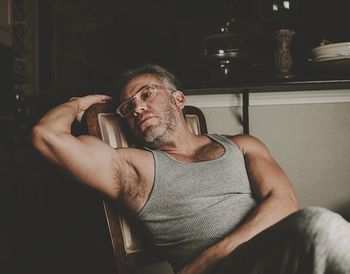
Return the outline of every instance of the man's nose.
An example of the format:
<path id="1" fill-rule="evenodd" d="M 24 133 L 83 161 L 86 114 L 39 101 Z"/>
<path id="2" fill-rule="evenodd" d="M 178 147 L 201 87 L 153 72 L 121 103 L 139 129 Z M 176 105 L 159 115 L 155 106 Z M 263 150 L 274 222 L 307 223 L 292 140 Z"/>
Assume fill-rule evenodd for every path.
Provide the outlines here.
<path id="1" fill-rule="evenodd" d="M 136 100 L 138 99 L 134 100 L 133 101 L 133 114 L 136 116 L 140 113 L 146 110 L 147 106 L 146 107 L 146 103 L 141 100 Z"/>

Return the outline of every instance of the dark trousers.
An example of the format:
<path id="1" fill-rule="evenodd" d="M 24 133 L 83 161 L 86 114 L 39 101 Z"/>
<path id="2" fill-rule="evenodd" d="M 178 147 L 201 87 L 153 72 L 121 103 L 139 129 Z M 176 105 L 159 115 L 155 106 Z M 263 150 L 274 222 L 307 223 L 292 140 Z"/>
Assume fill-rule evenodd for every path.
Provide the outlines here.
<path id="1" fill-rule="evenodd" d="M 339 215 L 328 210 L 316 207 L 303 209 L 295 213 L 259 234 L 233 251 L 219 266 L 215 274 L 305 274 L 319 274 L 323 273 L 332 274 L 350 274 L 350 224 Z"/>

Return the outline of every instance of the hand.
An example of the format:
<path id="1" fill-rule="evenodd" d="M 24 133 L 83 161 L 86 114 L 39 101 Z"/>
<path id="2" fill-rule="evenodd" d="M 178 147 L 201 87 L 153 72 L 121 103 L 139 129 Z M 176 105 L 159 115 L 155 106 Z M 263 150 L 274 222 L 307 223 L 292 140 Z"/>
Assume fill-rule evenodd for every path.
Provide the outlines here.
<path id="1" fill-rule="evenodd" d="M 112 97 L 105 95 L 96 94 L 92 95 L 88 95 L 83 97 L 73 97 L 68 101 L 76 101 L 78 104 L 78 112 L 76 116 L 76 120 L 80 122 L 86 110 L 92 105 L 98 103 L 103 103 L 112 100 Z"/>

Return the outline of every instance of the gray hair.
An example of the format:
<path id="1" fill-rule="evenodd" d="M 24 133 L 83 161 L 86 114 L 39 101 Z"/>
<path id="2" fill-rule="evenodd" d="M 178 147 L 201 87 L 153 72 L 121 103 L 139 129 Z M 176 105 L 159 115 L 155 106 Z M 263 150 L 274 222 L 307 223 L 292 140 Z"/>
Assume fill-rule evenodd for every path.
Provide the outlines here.
<path id="1" fill-rule="evenodd" d="M 146 74 L 150 74 L 156 78 L 160 81 L 165 85 L 167 89 L 172 90 L 181 90 L 181 85 L 179 81 L 174 74 L 165 68 L 159 65 L 155 64 L 147 64 L 140 67 L 133 69 L 128 70 L 123 73 L 119 79 L 118 83 L 117 83 L 116 87 L 119 93 L 126 87 L 131 80 L 138 76 Z"/>

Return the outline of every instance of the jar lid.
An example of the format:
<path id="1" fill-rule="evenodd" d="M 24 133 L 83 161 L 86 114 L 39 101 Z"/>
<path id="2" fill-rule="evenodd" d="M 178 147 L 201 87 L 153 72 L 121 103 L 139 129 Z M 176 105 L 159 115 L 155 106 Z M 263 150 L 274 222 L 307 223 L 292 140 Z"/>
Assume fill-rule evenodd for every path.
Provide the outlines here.
<path id="1" fill-rule="evenodd" d="M 207 36 L 202 40 L 202 49 L 201 53 L 202 57 L 207 58 L 222 59 L 241 58 L 245 58 L 247 54 L 245 47 L 245 40 L 244 36 L 238 33 L 226 32 L 222 32 L 224 33 L 215 34 Z"/>

